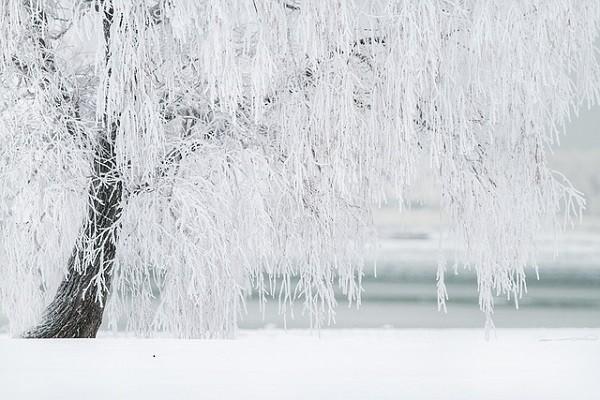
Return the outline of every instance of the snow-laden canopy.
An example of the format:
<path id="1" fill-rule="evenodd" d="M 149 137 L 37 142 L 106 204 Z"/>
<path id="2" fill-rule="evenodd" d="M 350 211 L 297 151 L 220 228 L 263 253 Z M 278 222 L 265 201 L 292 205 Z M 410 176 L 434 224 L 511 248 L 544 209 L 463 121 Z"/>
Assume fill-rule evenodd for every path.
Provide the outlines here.
<path id="1" fill-rule="evenodd" d="M 107 125 L 115 127 L 116 170 L 112 176 L 124 187 L 123 213 L 112 229 L 119 231 L 109 310 L 114 320 L 125 315 L 131 329 L 143 332 L 165 330 L 182 336 L 225 335 L 233 331 L 246 295 L 254 290 L 264 299 L 273 294 L 285 312 L 298 301 L 316 326 L 333 318 L 335 285 L 339 285 L 350 302 L 359 302 L 365 254 L 370 247 L 372 206 L 385 200 L 386 188 L 391 186 L 400 200 L 405 199 L 415 177 L 418 158 L 426 157 L 439 182 L 441 201 L 461 250 L 455 258 L 477 270 L 481 309 L 491 318 L 494 295 L 520 297 L 525 287 L 525 267 L 535 264 L 535 236 L 543 228 L 561 229 L 585 204 L 563 175 L 548 168 L 545 155 L 557 143 L 565 122 L 583 105 L 599 101 L 600 69 L 595 41 L 600 29 L 599 0 L 300 0 L 212 0 L 110 1 L 0 0 L 0 299 L 15 332 L 32 324 L 55 293 L 86 215 L 87 191 L 93 148 Z M 445 306 L 444 261 L 439 264 L 438 293 L 441 306 Z M 105 285 L 103 273 L 92 284 Z M 91 256 L 95 249 L 81 248 Z"/>

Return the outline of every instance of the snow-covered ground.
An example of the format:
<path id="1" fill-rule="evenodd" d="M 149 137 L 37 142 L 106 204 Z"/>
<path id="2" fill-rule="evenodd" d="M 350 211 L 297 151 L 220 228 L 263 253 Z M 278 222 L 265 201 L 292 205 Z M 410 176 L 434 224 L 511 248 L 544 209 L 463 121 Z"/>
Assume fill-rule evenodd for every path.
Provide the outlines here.
<path id="1" fill-rule="evenodd" d="M 0 339 L 0 399 L 345 399 L 458 399 L 549 400 L 553 399 L 596 400 L 600 398 L 600 329 L 516 329 L 496 331 L 496 338 L 486 341 L 482 330 L 322 330 L 319 336 L 308 331 L 286 331 L 274 330 L 242 331 L 236 340 L 186 340 L 111 338 L 92 340 L 22 340 Z"/>

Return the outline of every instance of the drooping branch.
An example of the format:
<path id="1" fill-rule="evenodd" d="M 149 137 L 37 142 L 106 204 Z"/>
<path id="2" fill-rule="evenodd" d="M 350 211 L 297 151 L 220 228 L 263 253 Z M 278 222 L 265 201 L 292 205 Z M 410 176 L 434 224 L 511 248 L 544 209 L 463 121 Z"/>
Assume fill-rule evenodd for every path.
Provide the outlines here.
<path id="1" fill-rule="evenodd" d="M 519 295 L 525 268 L 533 260 L 532 239 L 545 221 L 553 221 L 564 198 L 569 210 L 580 204 L 544 164 L 544 151 L 560 123 L 582 99 L 597 99 L 599 70 L 592 41 L 597 34 L 600 11 L 597 0 L 550 0 L 534 4 L 539 11 L 529 15 L 532 5 L 494 2 L 472 9 L 470 3 L 434 0 L 357 2 L 266 0 L 222 2 L 164 1 L 116 2 L 85 1 L 91 11 L 113 15 L 111 50 L 95 59 L 111 62 L 89 70 L 88 81 L 98 85 L 95 123 L 103 129 L 87 131 L 97 146 L 78 151 L 74 168 L 82 179 L 90 171 L 88 219 L 111 227 L 95 231 L 83 223 L 77 244 L 87 250 L 69 262 L 90 274 L 81 281 L 94 283 L 73 287 L 72 294 L 83 288 L 87 296 L 74 299 L 106 298 L 111 264 L 96 262 L 96 254 L 111 254 L 111 249 L 86 251 L 101 244 L 85 237 L 94 236 L 119 245 L 119 263 L 113 273 L 116 312 L 124 312 L 133 329 L 145 333 L 159 328 L 180 336 L 225 335 L 232 331 L 244 297 L 255 284 L 259 293 L 279 293 L 284 304 L 300 297 L 311 315 L 333 315 L 335 279 L 355 299 L 358 292 L 371 204 L 385 202 L 384 188 L 392 186 L 399 199 L 406 199 L 417 169 L 419 153 L 429 157 L 453 231 L 465 248 L 457 260 L 471 263 L 478 274 L 482 310 L 491 314 L 494 294 Z M 28 150 L 32 126 L 67 132 L 58 115 L 78 120 L 66 110 L 69 99 L 62 95 L 61 83 L 84 113 L 95 105 L 69 91 L 72 85 L 61 76 L 61 53 L 74 54 L 62 44 L 81 39 L 69 34 L 56 44 L 54 33 L 42 35 L 45 43 L 32 42 L 30 19 L 18 17 L 14 36 L 2 42 L 2 80 L 14 86 L 30 82 L 29 92 L 6 115 L 16 121 L 2 137 Z M 76 231 L 63 228 L 54 237 L 64 252 L 49 244 L 0 268 L 0 274 L 30 258 L 36 272 L 41 269 L 40 253 L 51 254 L 53 259 L 66 259 Z M 14 155 L 3 150 L 1 183 L 36 191 L 22 174 L 9 171 Z M 50 116 L 21 125 L 13 116 L 28 115 L 17 108 L 30 102 Z M 33 233 L 24 230 L 18 217 L 8 218 L 13 230 L 38 242 L 39 215 L 32 215 Z M 63 205 L 42 205 L 47 225 L 56 226 Z M 24 164 L 40 163 L 39 140 L 23 156 Z M 51 176 L 60 195 L 70 189 L 61 172 Z M 65 161 L 72 157 L 70 145 L 57 148 L 54 140 L 43 135 Z M 1 237 L 8 256 L 21 247 L 13 237 Z M 158 313 L 153 306 L 157 289 L 161 296 Z M 80 154 L 92 159 L 92 168 L 87 169 Z M 155 272 L 160 278 L 150 284 L 146 278 Z M 10 305 L 12 316 L 26 309 Z M 44 45 L 56 60 L 41 55 Z M 25 37 L 27 48 L 18 49 L 18 41 Z M 9 4 L 22 6 L 22 0 L 7 0 Z M 56 16 L 48 8 L 50 25 Z M 123 183 L 120 206 L 118 186 Z"/>
<path id="2" fill-rule="evenodd" d="M 150 28 L 150 27 L 164 23 L 166 18 L 165 11 L 166 7 L 168 7 L 168 0 L 159 0 L 152 6 L 148 7 L 146 11 L 147 15 L 146 28 Z M 89 6 L 93 6 L 93 9 L 97 12 L 107 12 L 112 15 L 114 11 L 112 5 L 106 5 L 108 0 L 83 0 L 84 3 Z"/>
<path id="3" fill-rule="evenodd" d="M 51 103 L 56 111 L 56 116 L 64 125 L 67 133 L 79 143 L 83 141 L 84 145 L 89 144 L 89 138 L 81 122 L 81 117 L 79 103 L 73 88 L 66 85 L 66 79 L 58 69 L 48 36 L 48 17 L 45 11 L 41 6 L 28 3 L 27 8 L 32 16 L 33 39 L 38 50 L 38 56 L 41 61 L 38 73 L 37 66 L 29 65 L 20 60 L 16 55 L 12 57 L 14 65 L 27 77 L 31 80 L 37 79 L 42 93 L 51 98 Z"/>
<path id="4" fill-rule="evenodd" d="M 92 177 L 88 192 L 88 211 L 81 231 L 68 262 L 67 275 L 61 283 L 53 300 L 44 312 L 40 323 L 23 334 L 27 338 L 86 337 L 95 337 L 100 325 L 111 286 L 113 265 L 115 261 L 118 236 L 123 205 L 123 187 L 116 160 L 116 136 L 119 125 L 119 119 L 108 115 L 105 110 L 102 120 L 104 125 L 95 145 L 92 166 Z M 105 7 L 104 12 L 103 27 L 106 49 L 107 64 L 110 53 L 111 26 L 113 22 L 113 7 Z"/>

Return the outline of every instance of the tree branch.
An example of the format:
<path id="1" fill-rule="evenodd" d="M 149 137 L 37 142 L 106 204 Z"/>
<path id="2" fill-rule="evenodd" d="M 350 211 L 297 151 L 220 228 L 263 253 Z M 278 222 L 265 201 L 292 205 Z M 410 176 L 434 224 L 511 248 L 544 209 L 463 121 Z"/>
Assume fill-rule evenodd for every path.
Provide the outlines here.
<path id="1" fill-rule="evenodd" d="M 43 34 L 48 23 L 48 17 L 46 13 L 42 8 L 36 8 L 30 2 L 27 6 L 32 16 L 34 30 L 36 35 L 35 42 L 40 52 L 40 57 L 42 61 L 40 68 L 41 72 L 41 77 L 40 86 L 42 90 L 48 92 L 51 85 L 55 84 L 59 94 L 53 97 L 54 105 L 59 112 L 59 118 L 64 122 L 67 132 L 73 137 L 80 137 L 88 139 L 83 129 L 78 125 L 81 121 L 79 104 L 72 94 L 73 90 L 67 87 L 61 77 L 50 45 Z M 11 58 L 16 67 L 25 75 L 31 78 L 36 68 L 22 62 L 16 55 Z"/>

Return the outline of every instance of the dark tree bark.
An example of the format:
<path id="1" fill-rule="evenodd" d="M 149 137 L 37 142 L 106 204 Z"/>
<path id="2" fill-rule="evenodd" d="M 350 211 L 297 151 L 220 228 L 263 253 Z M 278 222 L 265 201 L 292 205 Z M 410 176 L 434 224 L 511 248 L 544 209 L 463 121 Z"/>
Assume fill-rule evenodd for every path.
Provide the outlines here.
<path id="1" fill-rule="evenodd" d="M 93 163 L 93 177 L 89 189 L 88 213 L 85 224 L 68 263 L 68 273 L 60 285 L 54 299 L 45 311 L 41 323 L 22 335 L 27 338 L 84 338 L 95 337 L 102 320 L 104 308 L 110 291 L 116 248 L 123 197 L 122 184 L 120 178 L 116 174 L 116 161 L 114 145 L 114 135 L 117 126 L 112 126 L 107 136 L 102 138 L 98 144 Z M 89 250 L 93 251 L 91 258 Z"/>
<path id="2" fill-rule="evenodd" d="M 95 148 L 92 169 L 92 177 L 88 192 L 88 212 L 81 232 L 68 263 L 67 275 L 61 283 L 53 300 L 46 309 L 39 324 L 21 335 L 26 338 L 94 338 L 101 324 L 104 310 L 111 289 L 112 275 L 124 198 L 122 183 L 117 166 L 115 147 L 118 119 L 105 114 L 103 118 L 104 128 L 100 134 Z M 109 58 L 110 29 L 113 21 L 113 8 L 104 6 L 104 37 L 106 45 L 106 63 Z M 46 17 L 41 13 L 38 23 L 46 23 Z M 42 48 L 46 49 L 46 44 L 42 41 Z"/>

